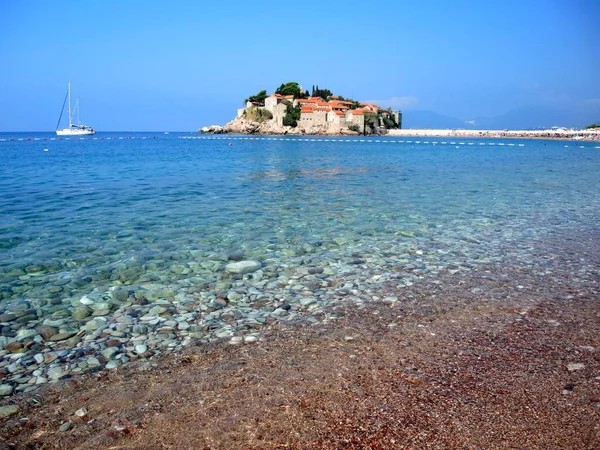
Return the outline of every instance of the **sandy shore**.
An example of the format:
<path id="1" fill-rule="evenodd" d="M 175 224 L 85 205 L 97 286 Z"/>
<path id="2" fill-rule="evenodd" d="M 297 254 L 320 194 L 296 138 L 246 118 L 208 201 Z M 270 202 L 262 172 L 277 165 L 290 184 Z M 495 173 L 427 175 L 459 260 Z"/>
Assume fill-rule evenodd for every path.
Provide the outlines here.
<path id="1" fill-rule="evenodd" d="M 600 141 L 600 130 L 555 130 L 461 130 L 439 129 L 401 129 L 399 130 L 389 130 L 388 136 L 433 137 L 462 137 L 479 138 L 483 137 L 492 138 L 514 138 L 537 139 L 558 139 L 596 141 Z"/>
<path id="2" fill-rule="evenodd" d="M 600 260 L 596 233 L 558 238 L 539 253 L 529 267 L 490 267 L 465 274 L 441 273 L 439 277 L 401 289 L 391 285 L 381 285 L 381 297 L 361 308 L 351 305 L 338 305 L 329 313 L 339 318 L 316 324 L 301 321 L 293 325 L 271 324 L 260 342 L 236 347 L 222 343 L 196 347 L 156 360 L 140 361 L 113 371 L 104 370 L 63 380 L 34 394 L 22 394 L 0 400 L 0 406 L 9 406 L 18 411 L 0 421 L 0 449 L 29 448 L 199 449 L 267 448 L 478 449 L 587 449 L 600 448 L 600 310 L 598 303 Z M 388 296 L 397 296 L 401 301 L 385 302 Z"/>

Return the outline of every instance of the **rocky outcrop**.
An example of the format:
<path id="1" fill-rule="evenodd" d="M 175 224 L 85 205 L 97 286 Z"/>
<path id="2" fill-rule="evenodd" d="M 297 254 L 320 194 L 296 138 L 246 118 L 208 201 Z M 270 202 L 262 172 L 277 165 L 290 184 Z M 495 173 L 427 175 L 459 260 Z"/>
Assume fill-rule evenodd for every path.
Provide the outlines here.
<path id="1" fill-rule="evenodd" d="M 224 127 L 217 125 L 210 125 L 212 126 L 208 126 L 202 127 L 199 131 L 199 133 L 208 134 L 220 134 L 224 132 Z"/>
<path id="2" fill-rule="evenodd" d="M 356 135 L 359 134 L 345 127 L 340 129 L 329 129 L 317 126 L 306 128 L 301 127 L 279 126 L 275 120 L 269 120 L 262 122 L 251 121 L 244 117 L 239 117 L 227 123 L 224 127 L 215 126 L 203 127 L 199 133 L 209 133 L 254 134 L 277 135 L 283 135 L 287 134 L 292 135 Z"/>

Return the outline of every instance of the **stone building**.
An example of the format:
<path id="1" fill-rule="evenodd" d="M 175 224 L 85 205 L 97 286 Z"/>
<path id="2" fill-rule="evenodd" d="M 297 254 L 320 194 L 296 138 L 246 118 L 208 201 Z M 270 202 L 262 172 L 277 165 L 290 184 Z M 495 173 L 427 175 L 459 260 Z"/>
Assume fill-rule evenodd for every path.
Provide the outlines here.
<path id="1" fill-rule="evenodd" d="M 355 109 L 353 110 L 347 110 L 345 115 L 346 125 L 348 126 L 353 125 L 357 125 L 360 133 L 364 132 L 364 111 L 361 109 Z"/>

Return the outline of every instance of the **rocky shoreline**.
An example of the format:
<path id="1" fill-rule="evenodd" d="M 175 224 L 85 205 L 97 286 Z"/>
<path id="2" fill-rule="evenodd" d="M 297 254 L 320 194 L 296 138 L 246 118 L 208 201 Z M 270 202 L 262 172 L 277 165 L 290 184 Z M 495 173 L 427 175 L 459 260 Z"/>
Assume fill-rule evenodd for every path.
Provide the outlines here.
<path id="1" fill-rule="evenodd" d="M 369 300 L 348 290 L 341 301 L 322 308 L 317 321 L 306 315 L 289 322 L 280 321 L 267 324 L 257 339 L 233 346 L 222 340 L 212 345 L 192 345 L 158 359 L 136 361 L 115 371 L 104 369 L 58 380 L 39 391 L 0 400 L 0 435 L 7 448 L 147 448 L 366 448 L 507 448 L 596 448 L 600 445 L 599 344 L 600 329 L 597 320 L 598 260 L 593 235 L 558 243 L 539 252 L 537 263 L 509 266 L 486 266 L 467 274 L 445 272 L 435 279 L 424 279 L 399 289 L 397 281 L 378 283 Z M 255 268 L 255 264 L 234 262 L 237 271 Z M 568 258 L 575 254 L 587 263 Z"/>
<path id="2" fill-rule="evenodd" d="M 207 134 L 246 134 L 269 135 L 329 135 L 336 136 L 343 135 L 348 136 L 359 135 L 359 133 L 344 127 L 338 131 L 316 126 L 308 128 L 304 128 L 300 126 L 295 127 L 285 126 L 278 126 L 276 122 L 272 120 L 261 123 L 249 120 L 243 117 L 239 117 L 231 121 L 224 126 L 214 125 L 201 128 L 198 133 Z"/>

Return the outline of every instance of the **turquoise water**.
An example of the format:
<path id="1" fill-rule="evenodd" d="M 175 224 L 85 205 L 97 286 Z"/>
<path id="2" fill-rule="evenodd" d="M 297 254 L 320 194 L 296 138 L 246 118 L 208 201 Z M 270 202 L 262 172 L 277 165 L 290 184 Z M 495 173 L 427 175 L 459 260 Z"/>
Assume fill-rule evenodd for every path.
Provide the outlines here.
<path id="1" fill-rule="evenodd" d="M 361 283 L 400 267 L 421 271 L 405 283 L 436 276 L 442 270 L 460 271 L 487 264 L 527 261 L 531 244 L 572 229 L 595 229 L 600 213 L 600 151 L 594 143 L 531 140 L 370 138 L 280 138 L 220 136 L 200 138 L 189 134 L 98 134 L 95 139 L 51 140 L 52 134 L 1 134 L 0 142 L 0 312 L 16 314 L 1 326 L 7 342 L 16 339 L 19 332 L 47 323 L 72 332 L 82 330 L 93 316 L 76 320 L 70 315 L 87 298 L 98 316 L 111 320 L 143 297 L 151 302 L 135 318 L 147 313 L 153 303 L 175 305 L 167 319 L 183 319 L 197 327 L 213 319 L 215 300 L 234 292 L 251 303 L 262 295 L 292 304 L 297 292 L 308 289 L 318 304 L 327 300 L 329 291 L 297 281 L 293 274 L 313 265 L 324 268 L 329 286 L 361 288 Z M 263 264 L 260 274 L 232 277 L 223 269 L 234 251 Z M 196 301 L 180 318 L 181 305 Z M 125 294 L 112 295 L 120 287 L 127 287 Z M 181 340 L 184 331 L 173 337 Z"/>
<path id="2" fill-rule="evenodd" d="M 593 145 L 552 141 L 470 141 L 424 140 L 383 138 L 369 143 L 347 138 L 341 141 L 179 139 L 178 135 L 149 135 L 124 140 L 24 141 L 0 142 L 0 281 L 5 299 L 41 295 L 58 279 L 69 280 L 61 292 L 71 288 L 81 292 L 109 282 L 108 277 L 121 264 L 138 258 L 155 263 L 166 271 L 172 265 L 240 248 L 258 259 L 268 252 L 293 249 L 308 241 L 340 239 L 355 241 L 364 236 L 404 234 L 425 238 L 430 234 L 475 240 L 504 239 L 548 232 L 554 227 L 568 227 L 572 221 L 593 224 L 598 218 L 600 191 L 600 153 Z M 40 274 L 28 279 L 19 279 L 28 272 Z M 85 284 L 86 277 L 95 279 Z"/>

